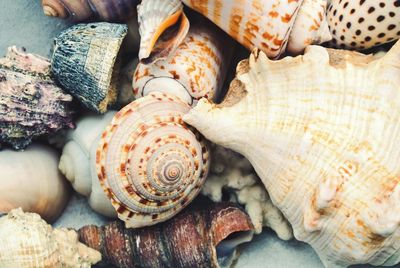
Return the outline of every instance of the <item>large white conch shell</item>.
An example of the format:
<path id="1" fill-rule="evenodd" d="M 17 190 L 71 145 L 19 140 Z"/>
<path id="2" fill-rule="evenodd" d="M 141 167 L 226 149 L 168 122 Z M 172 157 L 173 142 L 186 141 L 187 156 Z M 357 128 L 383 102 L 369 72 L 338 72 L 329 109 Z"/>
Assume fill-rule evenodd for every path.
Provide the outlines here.
<path id="1" fill-rule="evenodd" d="M 54 221 L 62 212 L 67 203 L 69 195 L 69 188 L 65 179 L 60 173 L 57 168 L 59 156 L 56 151 L 44 145 L 34 144 L 26 149 L 22 152 L 12 151 L 7 149 L 0 151 L 0 212 L 8 212 L 13 209 L 20 207 L 29 212 L 34 212 L 39 214 L 48 221 Z"/>
<path id="2" fill-rule="evenodd" d="M 304 56 L 288 57 L 278 61 L 271 61 L 261 51 L 255 50 L 249 60 L 241 62 L 238 67 L 237 79 L 233 81 L 227 96 L 222 104 L 215 105 L 204 99 L 184 117 L 185 121 L 194 126 L 212 141 L 241 153 L 251 162 L 267 189 L 272 199 L 292 225 L 296 238 L 311 244 L 327 267 L 340 267 L 360 263 L 369 263 L 375 265 L 392 265 L 400 262 L 400 147 L 400 41 L 385 56 L 377 60 L 370 56 L 342 50 L 332 50 L 317 46 L 309 46 Z"/>
<path id="3" fill-rule="evenodd" d="M 0 218 L 0 267 L 5 268 L 48 268 L 52 267 L 83 268 L 88 268 L 101 260 L 101 254 L 97 251 L 86 246 L 78 241 L 78 235 L 75 231 L 62 228 L 60 229 L 54 229 L 36 214 L 32 213 L 25 213 L 20 209 L 14 209 L 7 215 Z"/>
<path id="4" fill-rule="evenodd" d="M 83 117 L 77 122 L 77 126 L 75 130 L 70 130 L 67 135 L 67 141 L 63 149 L 59 164 L 59 169 L 71 183 L 74 189 L 79 193 L 87 197 L 90 206 L 96 211 L 108 217 L 116 217 L 117 215 L 109 200 L 102 189 L 98 180 L 96 169 L 96 151 L 101 135 L 105 128 L 111 121 L 116 112 L 110 111 L 105 114 L 96 116 L 92 115 Z"/>
<path id="5" fill-rule="evenodd" d="M 182 0 L 183 3 L 197 11 L 208 18 L 236 40 L 247 48 L 252 49 L 256 47 L 262 50 L 271 58 L 275 58 L 282 54 L 288 46 L 288 51 L 292 53 L 301 53 L 307 45 L 314 44 L 318 44 L 331 39 L 325 16 L 326 0 L 278 0 L 232 0 L 228 1 L 220 0 Z"/>

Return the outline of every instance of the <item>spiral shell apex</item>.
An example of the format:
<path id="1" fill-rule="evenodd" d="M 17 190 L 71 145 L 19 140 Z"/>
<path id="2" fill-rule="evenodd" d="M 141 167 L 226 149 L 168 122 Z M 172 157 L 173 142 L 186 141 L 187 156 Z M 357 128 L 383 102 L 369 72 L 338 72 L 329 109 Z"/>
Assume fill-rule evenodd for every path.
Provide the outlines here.
<path id="1" fill-rule="evenodd" d="M 102 186 L 118 213 L 119 218 L 125 221 L 128 228 L 145 226 L 164 221 L 172 217 L 188 204 L 199 192 L 209 170 L 208 149 L 203 137 L 183 123 L 182 116 L 189 111 L 190 106 L 174 96 L 163 93 L 154 92 L 129 104 L 116 114 L 111 123 L 103 134 L 96 155 L 96 165 L 99 179 Z"/>

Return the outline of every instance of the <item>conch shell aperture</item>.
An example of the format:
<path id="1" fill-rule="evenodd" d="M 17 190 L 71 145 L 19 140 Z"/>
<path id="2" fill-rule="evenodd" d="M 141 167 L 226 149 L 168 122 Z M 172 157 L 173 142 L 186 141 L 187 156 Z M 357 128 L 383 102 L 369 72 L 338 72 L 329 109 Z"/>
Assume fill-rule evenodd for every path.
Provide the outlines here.
<path id="1" fill-rule="evenodd" d="M 254 50 L 249 60 L 242 61 L 237 67 L 237 78 L 232 82 L 226 98 L 221 104 L 213 104 L 204 99 L 184 117 L 185 121 L 195 127 L 210 140 L 240 153 L 250 161 L 266 187 L 273 201 L 292 225 L 295 237 L 310 244 L 327 267 L 342 267 L 354 264 L 393 265 L 400 262 L 400 215 L 400 167 L 399 163 L 400 123 L 400 41 L 385 56 L 377 60 L 358 53 L 313 46 L 307 48 L 304 56 L 287 57 L 279 61 L 270 61 L 262 51 Z"/>

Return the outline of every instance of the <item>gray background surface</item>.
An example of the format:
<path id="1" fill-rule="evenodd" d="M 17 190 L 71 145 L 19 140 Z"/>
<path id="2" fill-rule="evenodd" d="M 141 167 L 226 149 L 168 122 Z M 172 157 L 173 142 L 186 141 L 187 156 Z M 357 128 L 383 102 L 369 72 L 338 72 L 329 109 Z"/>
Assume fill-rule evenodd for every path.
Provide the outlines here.
<path id="1" fill-rule="evenodd" d="M 49 18 L 44 16 L 41 9 L 40 0 L 0 0 L 1 5 L 0 14 L 0 55 L 4 55 L 8 46 L 12 45 L 23 46 L 30 52 L 38 53 L 44 56 L 49 56 L 52 44 L 52 39 L 63 29 L 67 28 L 70 24 L 58 19 Z M 318 268 L 323 267 L 314 251 L 306 244 L 293 240 L 288 242 L 279 240 L 273 232 L 265 230 L 263 234 L 256 236 L 252 242 L 244 247 L 236 267 L 240 268 L 245 267 L 274 267 L 297 268 L 301 267 L 314 268 Z M 68 206 L 61 217 L 54 225 L 74 228 L 78 228 L 84 225 L 91 224 L 101 224 L 106 222 L 106 219 L 93 212 L 89 207 L 85 199 L 76 195 L 71 200 Z"/>

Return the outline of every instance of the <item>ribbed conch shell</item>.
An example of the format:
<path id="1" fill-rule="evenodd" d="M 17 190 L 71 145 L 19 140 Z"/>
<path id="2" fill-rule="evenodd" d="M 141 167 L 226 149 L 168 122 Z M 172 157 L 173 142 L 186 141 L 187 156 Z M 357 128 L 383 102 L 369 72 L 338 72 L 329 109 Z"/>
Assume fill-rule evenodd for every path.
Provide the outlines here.
<path id="1" fill-rule="evenodd" d="M 288 52 L 298 54 L 302 52 L 307 45 L 314 44 L 318 44 L 330 40 L 331 38 L 325 16 L 326 0 L 287 0 L 283 1 L 263 0 L 234 0 L 230 1 L 218 0 L 181 0 L 185 4 L 208 18 L 236 40 L 250 50 L 256 47 L 260 49 L 271 58 L 279 57 L 288 47 Z"/>
<path id="2" fill-rule="evenodd" d="M 164 58 L 171 54 L 184 39 L 189 30 L 189 21 L 183 11 L 183 6 L 180 0 L 142 0 L 138 7 L 138 14 L 139 30 L 141 37 L 139 55 L 139 60 L 153 61 L 153 58 Z M 166 42 L 162 42 L 160 37 L 164 34 L 167 29 L 170 31 Z M 176 27 L 172 31 L 171 27 L 175 25 Z"/>
<path id="3" fill-rule="evenodd" d="M 61 33 L 55 40 L 55 44 L 51 64 L 51 68 L 57 80 L 63 87 L 68 92 L 79 100 L 84 106 L 93 111 L 103 113 L 107 111 L 108 106 L 112 105 L 117 100 L 118 92 L 118 85 L 119 61 L 117 57 L 123 40 L 127 32 L 127 26 L 123 24 L 104 23 L 79 24 L 69 28 Z"/>
<path id="4" fill-rule="evenodd" d="M 149 267 L 153 268 L 172 267 L 178 268 L 189 267 L 219 267 L 219 263 L 226 264 L 234 258 L 236 246 L 252 239 L 253 227 L 247 214 L 237 206 L 228 203 L 208 204 L 200 205 L 198 201 L 196 206 L 190 206 L 171 220 L 157 225 L 140 229 L 126 229 L 121 222 L 113 222 L 103 227 L 85 226 L 79 230 L 80 241 L 89 246 L 101 252 L 105 261 L 120 268 Z"/>
<path id="5" fill-rule="evenodd" d="M 20 207 L 27 212 L 33 212 L 37 213 L 47 221 L 53 222 L 62 212 L 67 203 L 69 195 L 69 188 L 64 177 L 58 171 L 58 154 L 52 149 L 46 146 L 37 144 L 29 147 L 22 152 L 7 150 L 0 151 L 0 212 L 8 212 L 13 209 Z"/>
<path id="6" fill-rule="evenodd" d="M 102 115 L 88 115 L 81 118 L 76 122 L 76 128 L 73 130 L 69 130 L 66 136 L 66 143 L 63 148 L 61 157 L 58 165 L 61 172 L 68 180 L 76 192 L 88 198 L 88 203 L 93 210 L 106 216 L 116 218 L 117 214 L 110 201 L 105 194 L 98 179 L 96 169 L 96 151 L 102 134 L 107 125 L 110 123 L 116 112 L 110 111 Z"/>
<path id="7" fill-rule="evenodd" d="M 395 40 L 400 39 L 400 2 L 395 0 L 383 1 L 366 0 L 362 1 L 331 1 L 327 14 L 327 20 L 333 37 L 332 44 L 337 47 L 355 49 L 366 49 Z"/>
<path id="8" fill-rule="evenodd" d="M 175 215 L 193 199 L 199 192 L 208 172 L 208 149 L 203 137 L 183 123 L 182 116 L 189 111 L 190 106 L 174 96 L 158 92 L 154 92 L 129 104 L 117 113 L 103 134 L 96 153 L 97 171 L 100 182 L 116 210 L 119 218 L 126 222 L 127 227 L 139 227 L 154 224 L 168 219 Z"/>
<path id="9" fill-rule="evenodd" d="M 54 229 L 36 214 L 32 213 L 25 213 L 20 209 L 15 209 L 6 215 L 0 218 L 0 267 L 5 268 L 48 268 L 52 267 L 87 268 L 101 260 L 101 254 L 97 251 L 86 246 L 78 241 L 78 235 L 75 231 L 62 228 L 60 229 Z"/>
<path id="10" fill-rule="evenodd" d="M 11 145 L 15 149 L 22 149 L 29 145 L 33 139 L 48 133 L 53 133 L 63 128 L 73 127 L 71 112 L 69 109 L 69 104 L 72 100 L 71 96 L 66 94 L 51 80 L 50 71 L 50 64 L 48 60 L 40 56 L 28 53 L 13 46 L 8 48 L 6 57 L 0 59 L 0 145 L 5 144 Z"/>
<path id="11" fill-rule="evenodd" d="M 54 17 L 67 18 L 73 21 L 100 21 L 119 22 L 135 14 L 136 7 L 139 1 L 137 0 L 42 0 L 43 11 L 45 15 Z"/>
<path id="12" fill-rule="evenodd" d="M 233 50 L 233 44 L 229 45 L 229 40 L 225 34 L 210 23 L 201 24 L 191 25 L 189 33 L 173 54 L 167 59 L 162 59 L 150 64 L 139 63 L 136 69 L 133 79 L 133 88 L 135 97 L 139 98 L 155 91 L 161 91 L 166 93 L 175 95 L 186 102 L 190 105 L 195 105 L 200 98 L 205 97 L 215 101 L 219 97 L 221 88 L 225 78 L 228 65 L 229 65 Z"/>
<path id="13" fill-rule="evenodd" d="M 385 56 L 377 60 L 370 56 L 342 50 L 334 50 L 316 46 L 307 47 L 305 56 L 289 57 L 273 62 L 263 53 L 255 49 L 249 59 L 240 63 L 237 70 L 237 77 L 232 83 L 226 98 L 221 104 L 217 105 L 203 99 L 184 117 L 185 121 L 195 127 L 210 140 L 240 153 L 250 161 L 266 187 L 272 200 L 291 223 L 296 239 L 310 243 L 327 267 L 342 267 L 354 264 L 393 265 L 400 262 L 400 180 L 399 148 L 400 140 L 400 43 L 398 42 Z"/>

